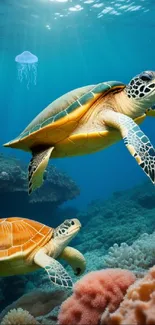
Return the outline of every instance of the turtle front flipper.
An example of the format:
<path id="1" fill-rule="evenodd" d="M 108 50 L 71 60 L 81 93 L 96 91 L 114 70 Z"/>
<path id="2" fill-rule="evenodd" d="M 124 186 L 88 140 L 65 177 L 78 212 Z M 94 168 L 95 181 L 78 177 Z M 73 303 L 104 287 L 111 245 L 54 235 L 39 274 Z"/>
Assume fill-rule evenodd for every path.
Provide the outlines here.
<path id="1" fill-rule="evenodd" d="M 59 258 L 61 258 L 67 262 L 72 268 L 74 272 L 74 274 L 78 276 L 83 274 L 86 268 L 86 261 L 83 255 L 76 249 L 72 247 L 67 246 L 62 252 L 59 256 Z"/>
<path id="2" fill-rule="evenodd" d="M 28 169 L 28 193 L 31 194 L 32 192 L 33 191 L 42 185 L 43 181 L 43 176 L 45 169 L 46 168 L 51 154 L 54 148 L 55 147 L 53 147 L 48 148 L 48 149 L 37 152 L 32 152 L 33 156 L 30 162 Z"/>
<path id="3" fill-rule="evenodd" d="M 56 285 L 67 288 L 72 288 L 73 285 L 71 277 L 69 275 L 64 268 L 58 261 L 53 258 L 49 256 L 42 250 L 41 250 L 37 252 L 34 258 L 34 262 L 41 267 L 45 269 L 51 282 Z"/>
<path id="4" fill-rule="evenodd" d="M 148 116 L 155 117 L 155 105 L 153 105 L 153 106 L 147 109 L 146 112 L 147 117 Z"/>
<path id="5" fill-rule="evenodd" d="M 123 114 L 119 113 L 113 111 L 108 109 L 108 110 L 104 111 L 104 114 L 103 118 L 105 123 L 109 126 L 119 129 L 120 132 L 123 138 L 125 144 L 128 149 L 133 157 L 135 158 L 137 162 L 150 179 L 154 185 L 155 183 L 155 150 L 150 141 L 148 137 L 143 133 L 138 125 L 129 117 Z"/>

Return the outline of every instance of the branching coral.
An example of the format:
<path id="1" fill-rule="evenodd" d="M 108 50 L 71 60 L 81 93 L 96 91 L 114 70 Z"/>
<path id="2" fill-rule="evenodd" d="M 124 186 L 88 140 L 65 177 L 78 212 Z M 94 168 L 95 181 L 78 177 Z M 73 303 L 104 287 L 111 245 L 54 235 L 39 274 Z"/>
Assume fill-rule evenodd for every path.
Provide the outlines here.
<path id="1" fill-rule="evenodd" d="M 126 243 L 122 243 L 119 247 L 116 243 L 109 249 L 108 255 L 104 256 L 104 265 L 108 267 L 118 267 L 135 271 L 142 271 L 147 269 L 155 264 L 155 232 L 150 235 L 146 234 L 141 235 L 139 239 L 134 242 L 130 247 Z"/>
<path id="2" fill-rule="evenodd" d="M 74 289 L 74 294 L 70 297 L 62 304 L 60 312 L 58 317 L 58 321 L 60 325 L 97 325 L 100 319 L 102 313 L 107 306 L 110 311 L 114 311 L 119 305 L 122 300 L 125 293 L 129 285 L 130 285 L 135 281 L 135 277 L 130 271 L 118 269 L 108 269 L 99 271 L 91 272 L 84 276 L 80 281 L 75 284 Z"/>
<path id="3" fill-rule="evenodd" d="M 124 324 L 133 325 L 155 325 L 155 265 L 143 279 L 137 280 L 134 284 L 130 286 L 124 299 L 117 311 L 110 313 L 107 309 L 103 314 L 101 320 L 101 325 L 126 325 Z"/>

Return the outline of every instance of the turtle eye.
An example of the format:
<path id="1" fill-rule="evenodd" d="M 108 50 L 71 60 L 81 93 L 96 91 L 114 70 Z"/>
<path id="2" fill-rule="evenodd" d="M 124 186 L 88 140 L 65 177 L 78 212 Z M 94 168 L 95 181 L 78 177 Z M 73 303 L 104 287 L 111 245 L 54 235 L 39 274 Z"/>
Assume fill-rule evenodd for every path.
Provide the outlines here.
<path id="1" fill-rule="evenodd" d="M 149 74 L 145 74 L 147 73 L 143 74 L 140 76 L 140 79 L 143 81 L 147 81 L 145 82 L 152 80 L 152 76 Z"/>

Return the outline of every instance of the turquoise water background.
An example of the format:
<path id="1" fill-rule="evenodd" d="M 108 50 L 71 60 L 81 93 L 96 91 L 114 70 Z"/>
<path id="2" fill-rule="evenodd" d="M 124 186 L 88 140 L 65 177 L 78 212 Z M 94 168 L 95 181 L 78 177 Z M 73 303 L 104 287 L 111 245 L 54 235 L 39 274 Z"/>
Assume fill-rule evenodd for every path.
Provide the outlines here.
<path id="1" fill-rule="evenodd" d="M 66 92 L 78 87 L 110 80 L 116 80 L 128 83 L 133 76 L 144 70 L 155 70 L 155 2 L 147 0 L 126 0 L 104 1 L 100 0 L 72 1 L 26 0 L 2 0 L 0 4 L 0 108 L 1 114 L 0 145 L 16 137 L 39 112 L 55 99 Z M 123 141 L 103 151 L 95 154 L 79 157 L 53 160 L 52 163 L 72 177 L 80 187 L 81 195 L 70 204 L 82 209 L 92 200 L 109 196 L 112 192 L 128 188 L 143 181 L 147 178 L 136 163 L 124 146 Z M 36 86 L 32 84 L 27 90 L 26 83 L 18 81 L 17 67 L 15 60 L 15 56 L 26 50 L 38 56 L 37 79 Z M 151 142 L 155 145 L 155 120 L 148 117 L 141 127 L 150 138 Z M 1 147 L 1 151 L 6 154 L 12 154 L 28 163 L 30 155 L 22 152 Z"/>

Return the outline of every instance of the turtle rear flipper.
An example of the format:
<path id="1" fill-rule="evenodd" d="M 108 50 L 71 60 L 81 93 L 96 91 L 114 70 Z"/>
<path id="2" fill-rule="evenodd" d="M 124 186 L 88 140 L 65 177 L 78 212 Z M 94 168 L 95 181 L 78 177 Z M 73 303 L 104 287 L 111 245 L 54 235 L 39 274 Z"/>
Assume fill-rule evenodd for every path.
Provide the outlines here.
<path id="1" fill-rule="evenodd" d="M 51 282 L 55 285 L 58 285 L 67 288 L 72 288 L 73 285 L 72 280 L 69 275 L 64 268 L 58 261 L 53 258 L 49 256 L 42 250 L 41 250 L 37 252 L 34 258 L 34 262 L 41 267 L 45 269 Z"/>
<path id="2" fill-rule="evenodd" d="M 43 175 L 46 168 L 51 154 L 54 148 L 55 147 L 50 147 L 50 148 L 38 152 L 34 152 L 28 168 L 28 193 L 31 194 L 33 190 L 34 190 L 41 186 L 43 182 Z"/>
<path id="3" fill-rule="evenodd" d="M 119 129 L 124 141 L 124 143 L 133 157 L 135 158 L 137 162 L 150 179 L 154 185 L 155 183 L 155 150 L 148 137 L 144 134 L 140 128 L 130 117 L 120 113 L 118 113 L 108 109 L 104 114 L 104 122 L 108 125 L 113 127 Z"/>

